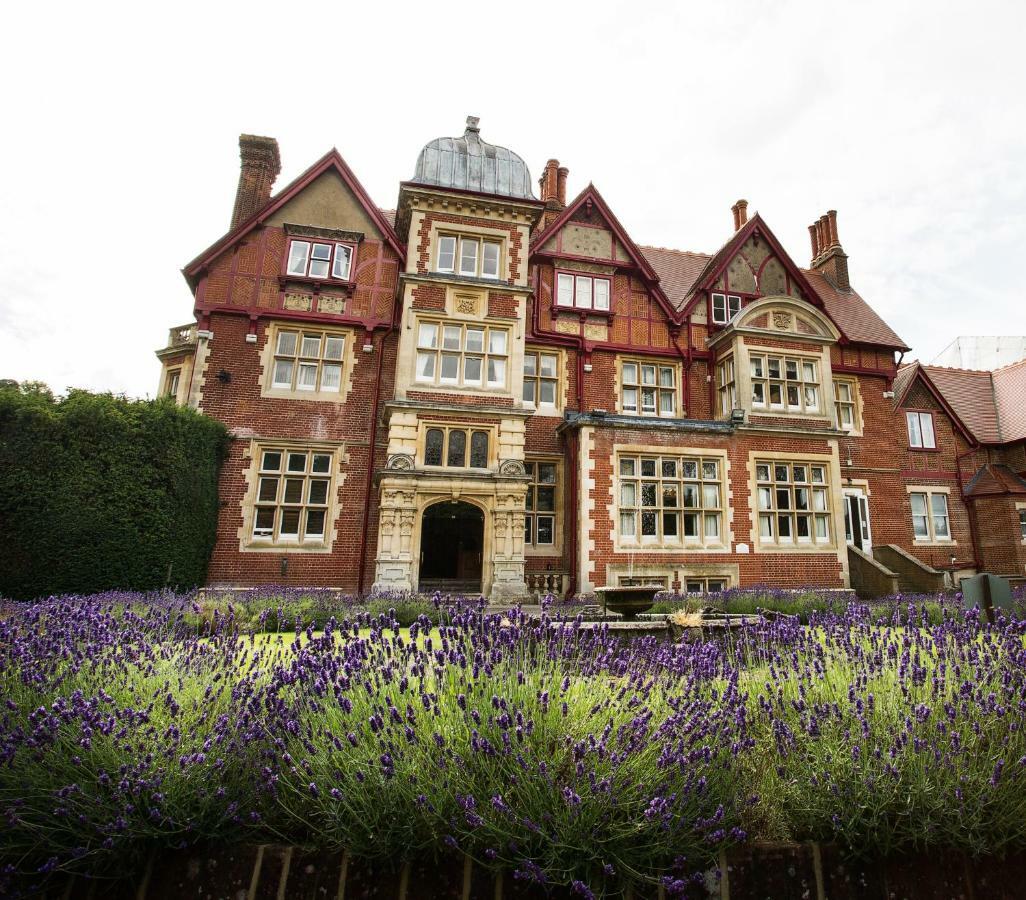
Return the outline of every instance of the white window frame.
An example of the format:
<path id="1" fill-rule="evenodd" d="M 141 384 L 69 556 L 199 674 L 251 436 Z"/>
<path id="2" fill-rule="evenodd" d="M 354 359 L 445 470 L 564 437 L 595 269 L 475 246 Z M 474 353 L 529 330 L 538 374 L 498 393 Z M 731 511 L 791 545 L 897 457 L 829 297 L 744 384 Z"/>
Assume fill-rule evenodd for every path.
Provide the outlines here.
<path id="1" fill-rule="evenodd" d="M 330 281 L 350 282 L 352 277 L 353 261 L 356 254 L 356 248 L 353 244 L 335 241 L 300 238 L 291 238 L 286 259 L 286 275 L 291 277 Z M 306 253 L 300 269 L 294 265 L 293 247 L 306 246 Z M 314 261 L 324 262 L 328 265 L 324 275 L 310 274 Z M 328 247 L 328 257 L 315 259 L 313 255 L 314 247 Z M 339 257 L 344 255 L 346 259 L 344 273 L 340 275 L 337 271 Z"/>
<path id="2" fill-rule="evenodd" d="M 917 410 L 907 410 L 906 415 L 906 425 L 910 449 L 924 449 L 933 450 L 937 449 L 935 422 L 933 411 Z M 928 429 L 924 427 L 924 421 L 929 423 Z"/>
<path id="3" fill-rule="evenodd" d="M 719 593 L 730 589 L 731 580 L 730 575 L 696 576 L 680 575 L 681 593 L 688 594 L 702 595 L 710 593 Z M 715 589 L 710 585 L 718 585 Z"/>
<path id="4" fill-rule="evenodd" d="M 183 367 L 175 367 L 167 370 L 165 382 L 164 396 L 173 399 L 177 399 L 178 393 L 180 388 L 181 378 L 183 371 Z"/>
<path id="5" fill-rule="evenodd" d="M 760 545 L 792 549 L 834 547 L 832 497 L 829 463 L 821 460 L 756 458 L 755 463 L 755 531 Z M 803 536 L 799 535 L 803 522 L 807 533 Z"/>
<path id="6" fill-rule="evenodd" d="M 630 357 L 621 359 L 619 367 L 620 381 L 619 401 L 621 414 L 651 417 L 676 418 L 678 409 L 678 388 L 677 369 L 675 365 L 658 362 L 652 362 L 641 358 Z M 672 401 L 672 409 L 666 411 L 664 397 L 670 397 Z M 672 383 L 668 385 L 663 383 L 664 375 L 669 372 Z M 653 381 L 645 381 L 646 373 L 649 369 L 653 374 Z M 646 407 L 646 399 L 651 394 L 654 406 Z M 628 399 L 632 392 L 634 397 L 633 403 Z M 631 370 L 634 374 L 632 379 L 628 374 Z"/>
<path id="7" fill-rule="evenodd" d="M 335 486 L 335 452 L 322 448 L 269 444 L 255 447 L 256 470 L 252 504 L 252 521 L 250 538 L 252 545 L 281 546 L 323 546 L 329 542 Z M 296 532 L 283 532 L 286 514 L 296 516 Z M 321 518 L 320 532 L 310 532 L 311 516 Z M 292 490 L 292 485 L 299 484 L 298 497 Z M 295 464 L 301 457 L 304 463 L 301 469 Z M 275 454 L 279 458 L 277 467 L 273 466 Z M 270 525 L 266 522 L 270 512 Z"/>
<path id="8" fill-rule="evenodd" d="M 818 357 L 784 355 L 752 350 L 748 360 L 752 392 L 751 402 L 753 410 L 779 412 L 795 415 L 819 415 L 823 414 L 822 393 L 822 360 Z M 792 403 L 789 396 L 792 389 L 797 390 L 797 403 Z M 774 387 L 780 391 L 780 402 L 773 402 Z M 795 367 L 794 377 L 789 374 L 791 364 Z M 808 368 L 812 366 L 812 376 L 808 376 Z"/>
<path id="9" fill-rule="evenodd" d="M 1016 503 L 1016 509 L 1022 544 L 1026 545 L 1026 503 Z"/>
<path id="10" fill-rule="evenodd" d="M 834 376 L 833 381 L 833 395 L 834 409 L 837 427 L 841 430 L 853 432 L 859 431 L 858 410 L 858 384 L 857 379 L 849 377 L 842 377 Z M 844 423 L 842 412 L 847 409 L 850 413 L 850 423 Z M 848 399 L 842 399 L 840 388 L 848 388 Z"/>
<path id="11" fill-rule="evenodd" d="M 273 390 L 299 394 L 310 393 L 342 394 L 345 378 L 346 348 L 346 337 L 344 333 L 307 328 L 276 328 L 273 333 L 273 345 L 271 349 L 269 387 Z M 325 385 L 325 376 L 330 374 L 335 383 Z M 287 341 L 290 337 L 294 343 L 290 351 Z M 317 350 L 313 350 L 313 341 L 317 341 Z"/>
<path id="12" fill-rule="evenodd" d="M 620 545 L 641 548 L 717 548 L 727 545 L 726 466 L 723 457 L 690 454 L 636 452 L 626 450 L 617 452 L 614 513 Z M 645 515 L 654 516 L 654 533 L 646 534 Z M 650 489 L 647 493 L 652 502 L 646 502 L 646 486 Z M 690 518 L 692 527 L 687 535 Z"/>
<path id="13" fill-rule="evenodd" d="M 717 381 L 721 415 L 729 418 L 733 410 L 737 408 L 736 368 L 733 355 L 722 360 L 717 366 Z"/>
<path id="14" fill-rule="evenodd" d="M 562 309 L 584 309 L 602 312 L 609 312 L 611 299 L 611 279 L 604 276 L 567 272 L 556 272 L 555 306 Z M 567 303 L 565 298 L 570 298 Z"/>
<path id="15" fill-rule="evenodd" d="M 415 383 L 435 386 L 469 388 L 496 391 L 507 391 L 510 379 L 511 329 L 504 327 L 450 320 L 421 318 L 416 320 L 416 347 L 414 378 Z M 475 380 L 467 377 L 468 363 L 480 360 L 480 377 Z M 468 335 L 481 333 L 483 337 L 480 350 L 468 348 Z M 457 360 L 456 376 L 443 375 L 443 366 L 454 356 Z M 493 367 L 497 370 L 501 365 L 502 379 L 490 378 Z M 502 350 L 496 349 L 500 343 L 494 339 L 502 336 Z M 458 335 L 458 343 L 452 343 L 453 334 Z M 433 343 L 430 337 L 432 328 L 434 332 Z"/>
<path id="16" fill-rule="evenodd" d="M 908 487 L 913 533 L 913 542 L 919 544 L 955 544 L 952 533 L 950 507 L 948 499 L 950 491 L 941 488 L 917 485 Z M 922 506 L 917 508 L 917 503 L 921 497 Z M 943 522 L 943 530 L 937 526 L 939 522 Z"/>
<path id="17" fill-rule="evenodd" d="M 711 296 L 711 315 L 713 324 L 725 325 L 734 319 L 739 313 L 742 307 L 742 301 L 741 296 L 717 292 L 713 292 Z M 720 304 L 720 314 L 717 316 L 717 304 L 718 300 Z"/>
<path id="18" fill-rule="evenodd" d="M 461 234 L 442 233 L 438 235 L 436 243 L 434 271 L 445 274 L 452 274 L 467 278 L 478 278 L 491 281 L 500 281 L 502 266 L 502 247 L 503 243 L 500 239 Z M 464 266 L 464 247 L 473 248 L 473 267 Z M 494 248 L 494 273 L 490 264 L 486 270 L 485 260 Z M 443 265 L 443 247 L 447 257 L 451 247 L 452 265 Z"/>

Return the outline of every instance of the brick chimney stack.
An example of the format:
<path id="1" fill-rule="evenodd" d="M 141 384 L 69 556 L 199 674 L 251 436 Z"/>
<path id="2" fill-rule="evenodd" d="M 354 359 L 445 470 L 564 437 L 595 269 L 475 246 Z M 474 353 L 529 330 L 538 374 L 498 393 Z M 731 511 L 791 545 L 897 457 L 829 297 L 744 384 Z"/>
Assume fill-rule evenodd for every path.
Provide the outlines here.
<path id="1" fill-rule="evenodd" d="M 851 290 L 848 271 L 847 256 L 843 250 L 838 234 L 836 210 L 830 210 L 809 226 L 812 249 L 812 259 L 811 268 L 823 275 L 838 291 L 847 292 Z"/>
<path id="2" fill-rule="evenodd" d="M 566 207 L 566 195 L 567 179 L 569 172 L 568 168 L 564 166 L 560 166 L 557 170 L 557 199 L 561 207 Z"/>
<path id="3" fill-rule="evenodd" d="M 539 182 L 540 186 L 541 200 L 546 203 L 547 207 L 558 207 L 558 177 L 559 161 L 556 159 L 549 159 L 546 164 L 542 175 Z"/>
<path id="4" fill-rule="evenodd" d="M 264 206 L 270 198 L 272 186 L 281 169 L 281 165 L 278 145 L 275 138 L 242 134 L 239 139 L 241 164 L 240 175 L 231 222 L 232 230 Z"/>

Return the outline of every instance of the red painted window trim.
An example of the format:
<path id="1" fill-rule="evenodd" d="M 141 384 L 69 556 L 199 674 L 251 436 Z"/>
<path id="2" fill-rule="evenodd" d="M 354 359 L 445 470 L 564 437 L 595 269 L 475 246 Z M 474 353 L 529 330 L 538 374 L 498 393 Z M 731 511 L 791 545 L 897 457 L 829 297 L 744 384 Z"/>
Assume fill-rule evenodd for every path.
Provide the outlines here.
<path id="1" fill-rule="evenodd" d="M 567 269 L 554 268 L 553 292 L 552 301 L 552 310 L 559 312 L 575 312 L 579 314 L 612 316 L 614 303 L 613 292 L 613 276 L 578 271 Z M 598 309 L 594 307 L 581 307 L 576 305 L 576 278 L 581 276 L 608 281 L 609 287 L 609 310 Z M 564 274 L 574 277 L 574 305 L 570 306 L 558 304 L 559 288 L 559 274 Z M 592 298 L 594 304 L 594 286 L 592 287 Z"/>
<path id="2" fill-rule="evenodd" d="M 301 283 L 314 284 L 329 284 L 351 286 L 355 285 L 355 277 L 359 245 L 352 242 L 326 238 L 316 238 L 298 235 L 289 236 L 283 257 L 280 276 L 282 280 Z M 330 245 L 332 249 L 328 276 L 323 278 L 314 277 L 307 275 L 301 276 L 288 273 L 288 262 L 291 252 L 291 245 L 294 240 L 310 244 L 318 243 Z M 343 245 L 351 248 L 349 275 L 348 279 L 340 279 L 332 276 L 331 271 L 334 266 L 336 245 Z M 307 271 L 312 258 L 312 248 L 311 257 L 307 262 Z"/>

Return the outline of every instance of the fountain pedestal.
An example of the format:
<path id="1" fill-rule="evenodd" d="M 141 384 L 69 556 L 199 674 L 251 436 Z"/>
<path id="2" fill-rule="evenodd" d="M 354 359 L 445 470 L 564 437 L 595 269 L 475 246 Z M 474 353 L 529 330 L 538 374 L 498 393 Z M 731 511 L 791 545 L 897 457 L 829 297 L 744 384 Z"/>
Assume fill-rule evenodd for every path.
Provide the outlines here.
<path id="1" fill-rule="evenodd" d="M 660 585 L 623 586 L 604 586 L 595 588 L 595 593 L 601 600 L 604 607 L 622 615 L 625 620 L 634 620 L 638 614 L 649 610 L 654 604 L 654 595 L 666 589 Z"/>

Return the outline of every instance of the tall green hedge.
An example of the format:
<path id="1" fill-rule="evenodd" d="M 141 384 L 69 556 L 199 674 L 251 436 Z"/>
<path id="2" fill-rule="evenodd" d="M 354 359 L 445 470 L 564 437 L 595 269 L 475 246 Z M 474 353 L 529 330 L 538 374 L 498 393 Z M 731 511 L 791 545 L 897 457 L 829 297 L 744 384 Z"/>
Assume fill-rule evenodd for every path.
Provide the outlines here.
<path id="1" fill-rule="evenodd" d="M 218 471 L 227 446 L 227 432 L 221 423 L 167 400 L 139 401 L 76 390 L 56 400 L 46 387 L 2 382 L 0 386 L 0 597 L 24 599 L 59 593 L 85 593 L 116 589 L 144 590 L 164 586 L 186 587 L 203 583 L 216 532 Z"/>

